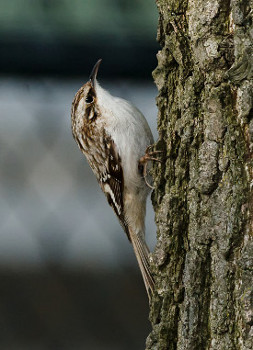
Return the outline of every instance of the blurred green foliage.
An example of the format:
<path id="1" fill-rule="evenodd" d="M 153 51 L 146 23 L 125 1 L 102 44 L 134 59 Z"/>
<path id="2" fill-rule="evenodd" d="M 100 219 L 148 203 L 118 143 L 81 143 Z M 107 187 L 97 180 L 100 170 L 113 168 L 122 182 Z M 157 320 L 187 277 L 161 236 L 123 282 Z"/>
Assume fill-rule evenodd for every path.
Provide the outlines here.
<path id="1" fill-rule="evenodd" d="M 157 18 L 157 13 L 155 1 L 151 0 L 137 0 L 133 1 L 125 0 L 63 0 L 1 0 L 0 3 L 0 32 L 9 34 L 45 37 L 58 36 L 71 37 L 77 40 L 82 37 L 82 34 L 91 37 L 95 36 L 110 37 L 115 40 L 120 39 L 127 39 L 128 36 L 143 40 L 150 38 L 154 39 L 154 33 L 156 32 Z"/>

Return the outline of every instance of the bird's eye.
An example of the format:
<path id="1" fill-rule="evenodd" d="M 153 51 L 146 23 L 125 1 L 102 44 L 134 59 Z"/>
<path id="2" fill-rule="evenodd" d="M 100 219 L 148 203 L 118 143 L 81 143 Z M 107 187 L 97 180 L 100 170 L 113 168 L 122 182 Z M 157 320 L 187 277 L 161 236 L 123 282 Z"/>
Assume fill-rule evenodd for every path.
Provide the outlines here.
<path id="1" fill-rule="evenodd" d="M 94 101 L 93 96 L 89 95 L 88 95 L 85 100 L 85 102 L 89 104 L 93 102 Z"/>

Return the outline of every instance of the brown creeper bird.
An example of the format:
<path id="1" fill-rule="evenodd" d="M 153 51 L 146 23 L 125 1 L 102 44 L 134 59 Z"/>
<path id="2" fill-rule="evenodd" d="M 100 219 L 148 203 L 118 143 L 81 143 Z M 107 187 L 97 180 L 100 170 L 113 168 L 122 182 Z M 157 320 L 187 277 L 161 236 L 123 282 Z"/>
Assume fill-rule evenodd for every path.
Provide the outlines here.
<path id="1" fill-rule="evenodd" d="M 139 110 L 126 100 L 113 96 L 101 87 L 98 83 L 96 78 L 101 59 L 95 65 L 92 71 L 88 82 L 81 87 L 76 94 L 73 101 L 71 115 L 73 136 L 79 147 L 86 157 L 101 187 L 127 235 L 128 239 L 132 244 L 143 278 L 149 299 L 154 289 L 154 281 L 150 269 L 149 250 L 145 240 L 145 225 L 146 199 L 150 190 L 146 184 L 143 174 L 143 166 L 140 161 L 149 145 L 153 144 L 153 136 L 145 118 Z"/>

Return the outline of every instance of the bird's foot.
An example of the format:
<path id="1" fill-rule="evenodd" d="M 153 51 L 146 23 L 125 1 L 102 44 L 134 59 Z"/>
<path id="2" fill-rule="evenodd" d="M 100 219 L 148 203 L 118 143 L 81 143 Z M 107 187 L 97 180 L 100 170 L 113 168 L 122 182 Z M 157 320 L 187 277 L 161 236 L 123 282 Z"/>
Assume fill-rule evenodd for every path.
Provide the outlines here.
<path id="1" fill-rule="evenodd" d="M 147 170 L 147 166 L 149 161 L 156 161 L 161 163 L 161 160 L 156 157 L 157 155 L 162 153 L 162 151 L 152 151 L 152 149 L 154 145 L 149 145 L 151 146 L 148 146 L 145 152 L 144 156 L 141 157 L 139 161 L 139 168 L 143 169 L 142 170 L 142 174 L 144 178 L 146 184 L 149 188 L 154 189 L 154 187 L 149 184 L 147 180 L 148 171 Z"/>

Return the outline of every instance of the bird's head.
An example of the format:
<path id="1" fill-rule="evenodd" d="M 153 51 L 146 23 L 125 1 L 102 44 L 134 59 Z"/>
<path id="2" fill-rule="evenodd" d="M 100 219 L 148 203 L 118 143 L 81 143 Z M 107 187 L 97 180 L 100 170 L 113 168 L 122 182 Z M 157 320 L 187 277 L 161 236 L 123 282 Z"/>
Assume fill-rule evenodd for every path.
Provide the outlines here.
<path id="1" fill-rule="evenodd" d="M 72 127 L 73 135 L 81 126 L 81 128 L 85 125 L 90 124 L 95 121 L 97 117 L 99 112 L 97 104 L 97 95 L 96 90 L 98 86 L 97 80 L 97 76 L 98 70 L 102 60 L 100 58 L 97 62 L 93 68 L 88 81 L 80 88 L 76 94 L 72 103 L 71 120 L 72 118 Z"/>

